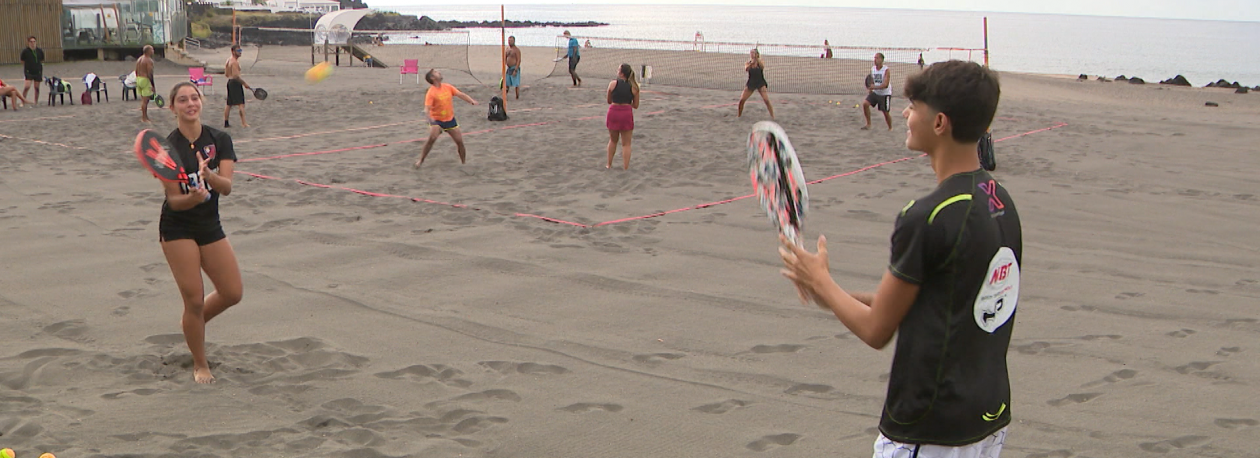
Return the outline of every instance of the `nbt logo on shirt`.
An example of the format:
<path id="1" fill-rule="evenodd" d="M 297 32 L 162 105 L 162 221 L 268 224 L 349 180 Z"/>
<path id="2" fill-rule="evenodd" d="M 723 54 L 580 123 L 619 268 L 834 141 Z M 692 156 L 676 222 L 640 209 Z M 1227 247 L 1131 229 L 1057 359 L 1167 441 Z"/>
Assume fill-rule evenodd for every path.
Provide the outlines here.
<path id="1" fill-rule="evenodd" d="M 990 261 L 986 277 L 986 281 L 977 295 L 973 309 L 976 323 L 982 329 L 989 333 L 993 333 L 1008 321 L 1015 311 L 1018 300 L 1020 272 L 1018 263 L 1014 253 L 1009 247 L 1001 247 Z"/>

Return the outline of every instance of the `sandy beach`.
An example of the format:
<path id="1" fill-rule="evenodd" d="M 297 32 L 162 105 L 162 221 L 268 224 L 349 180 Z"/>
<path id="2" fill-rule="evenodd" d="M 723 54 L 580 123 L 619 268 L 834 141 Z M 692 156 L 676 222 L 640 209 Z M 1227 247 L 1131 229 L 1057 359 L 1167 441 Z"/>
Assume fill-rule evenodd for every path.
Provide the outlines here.
<path id="1" fill-rule="evenodd" d="M 450 139 L 440 139 L 421 170 L 411 168 L 424 141 L 423 82 L 398 81 L 398 68 L 342 67 L 320 85 L 299 78 L 309 64 L 257 59 L 243 76 L 271 97 L 246 103 L 250 128 L 230 128 L 241 162 L 220 214 L 244 275 L 245 299 L 207 327 L 208 354 L 218 383 L 197 386 L 180 328 L 181 300 L 156 239 L 162 188 L 135 160 L 130 146 L 141 125 L 136 101 L 123 102 L 116 78 L 134 67 L 125 61 L 48 64 L 44 73 L 70 79 L 90 71 L 109 76 L 111 102 L 88 106 L 70 105 L 0 112 L 0 444 L 26 458 L 53 451 L 59 457 L 870 457 L 893 350 L 871 351 L 829 314 L 798 302 L 791 284 L 780 276 L 775 234 L 750 193 L 744 147 L 749 126 L 769 116 L 756 96 L 736 118 L 743 66 L 732 68 L 738 82 L 726 90 L 647 85 L 637 114 L 631 170 L 605 170 L 604 89 L 615 69 L 583 64 L 580 89 L 553 74 L 554 49 L 527 49 L 521 100 L 508 99 L 508 122 L 486 121 L 486 102 L 497 93 L 497 47 L 470 47 L 468 73 L 444 69 L 447 80 L 482 103 L 455 105 L 468 145 L 468 164 L 460 165 Z M 1014 415 L 1003 457 L 1254 457 L 1250 436 L 1260 430 L 1260 385 L 1257 245 L 1260 96 L 1228 90 L 1106 83 L 1007 73 L 994 130 L 1000 178 L 1018 204 L 1024 231 L 1023 293 L 1010 352 Z M 768 72 L 777 120 L 791 136 L 813 184 L 805 237 L 829 236 L 832 276 L 850 290 L 872 290 L 885 269 L 893 219 L 902 206 L 935 187 L 929 163 L 904 147 L 903 99 L 895 99 L 893 130 L 861 131 L 860 95 L 778 94 Z M 207 125 L 222 126 L 223 82 L 217 80 L 202 115 Z M 157 65 L 157 88 L 166 93 L 187 71 L 165 60 Z M 152 128 L 166 133 L 176 126 L 170 111 L 158 111 Z M 3 66 L 0 79 L 21 84 L 21 67 Z M 204 50 L 196 56 L 220 66 L 227 50 Z"/>

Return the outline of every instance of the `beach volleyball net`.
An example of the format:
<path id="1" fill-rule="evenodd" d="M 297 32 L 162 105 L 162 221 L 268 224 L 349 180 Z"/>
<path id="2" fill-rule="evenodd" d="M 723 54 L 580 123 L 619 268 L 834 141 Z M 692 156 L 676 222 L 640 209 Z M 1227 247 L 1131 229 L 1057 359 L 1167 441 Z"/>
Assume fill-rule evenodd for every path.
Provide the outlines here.
<path id="1" fill-rule="evenodd" d="M 693 41 L 680 41 L 594 37 L 575 37 L 582 46 L 577 71 L 578 75 L 597 73 L 604 76 L 621 63 L 629 64 L 644 83 L 710 89 L 743 89 L 748 78 L 744 68 L 752 49 L 758 50 L 765 64 L 764 74 L 771 92 L 848 95 L 865 94 L 864 79 L 870 73 L 875 53 L 884 53 L 886 65 L 894 71 L 894 81 L 919 70 L 917 63 L 921 55 L 931 52 L 929 48 L 869 47 L 863 46 L 829 46 L 832 56 L 826 59 L 827 47 L 820 45 L 796 45 L 705 41 L 698 37 Z M 567 78 L 569 65 L 567 60 L 559 60 L 549 76 Z M 567 54 L 568 38 L 561 36 L 556 41 L 556 58 Z"/>

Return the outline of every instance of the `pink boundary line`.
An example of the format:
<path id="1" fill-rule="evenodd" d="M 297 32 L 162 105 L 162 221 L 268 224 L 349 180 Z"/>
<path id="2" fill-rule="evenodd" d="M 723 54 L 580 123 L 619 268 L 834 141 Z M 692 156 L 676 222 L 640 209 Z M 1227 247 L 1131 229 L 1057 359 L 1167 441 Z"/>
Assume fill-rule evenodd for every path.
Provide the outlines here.
<path id="1" fill-rule="evenodd" d="M 345 129 L 298 134 L 287 136 L 282 136 L 253 139 L 244 139 L 236 141 L 237 144 L 277 140 L 291 139 L 317 135 L 375 129 L 406 124 L 414 122 L 418 123 L 421 121 L 407 121 L 385 124 Z"/>
<path id="2" fill-rule="evenodd" d="M 296 179 L 290 180 L 303 185 L 331 189 L 335 189 L 347 191 L 367 196 L 378 197 L 403 198 L 414 202 L 435 204 L 487 212 L 516 217 L 533 218 L 549 222 L 583 228 L 591 228 L 656 217 L 686 211 L 706 208 L 729 203 L 756 196 L 751 194 L 644 215 L 617 219 L 588 225 L 544 216 L 525 213 L 503 213 L 462 204 L 456 204 L 420 198 L 389 194 L 384 194 L 344 187 L 315 183 Z M 815 184 L 860 173 L 880 167 L 926 156 L 926 154 L 914 155 L 866 166 L 854 170 L 808 182 L 808 184 Z M 1001 138 L 993 141 L 999 142 L 1067 126 L 1067 123 L 1061 122 L 1056 125 L 1023 133 Z M 279 180 L 285 180 L 280 178 L 239 171 L 238 173 L 262 179 Z"/>
<path id="3" fill-rule="evenodd" d="M 261 161 L 297 157 L 335 153 L 357 150 L 370 149 L 399 144 L 426 141 L 428 137 L 420 138 L 343 148 L 328 150 L 287 154 L 274 156 L 240 159 L 238 163 Z M 603 117 L 603 115 L 599 115 L 565 120 L 559 120 L 513 125 L 475 131 L 463 132 L 465 136 L 518 128 L 540 126 L 564 122 L 589 120 Z M 665 110 L 643 113 L 643 116 L 662 114 Z"/>

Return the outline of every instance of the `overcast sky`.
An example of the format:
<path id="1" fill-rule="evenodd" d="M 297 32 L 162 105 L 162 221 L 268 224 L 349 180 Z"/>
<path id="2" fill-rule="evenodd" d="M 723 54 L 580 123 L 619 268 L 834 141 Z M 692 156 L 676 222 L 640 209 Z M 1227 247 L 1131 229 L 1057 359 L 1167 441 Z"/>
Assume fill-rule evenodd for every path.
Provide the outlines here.
<path id="1" fill-rule="evenodd" d="M 582 4 L 713 4 L 770 6 L 775 5 L 924 9 L 974 11 L 1069 14 L 1217 20 L 1260 21 L 1260 0 L 1035 0 L 773 0 L 685 0 L 681 1 L 649 0 L 640 1 L 608 0 L 470 0 L 464 4 Z M 422 6 L 427 2 L 423 0 L 366 0 L 370 7 L 393 8 Z"/>

